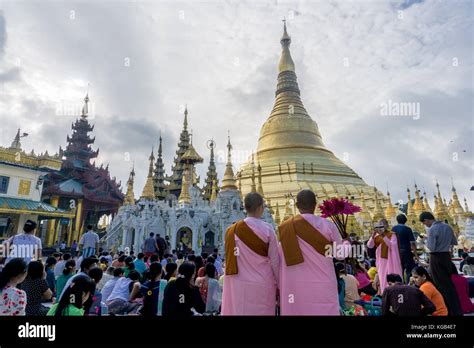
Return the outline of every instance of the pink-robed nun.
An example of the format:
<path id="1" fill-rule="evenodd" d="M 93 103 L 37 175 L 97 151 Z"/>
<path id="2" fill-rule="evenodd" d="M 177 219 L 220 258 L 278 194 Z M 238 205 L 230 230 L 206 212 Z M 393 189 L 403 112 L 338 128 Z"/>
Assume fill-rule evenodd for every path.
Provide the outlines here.
<path id="1" fill-rule="evenodd" d="M 397 234 L 389 231 L 389 225 L 387 219 L 381 219 L 375 226 L 375 230 L 368 242 L 367 247 L 371 248 L 376 247 L 376 267 L 380 285 L 379 294 L 383 294 L 383 292 L 388 285 L 386 278 L 388 274 L 398 274 L 403 278 L 403 274 L 399 250 L 399 244 Z"/>
<path id="2" fill-rule="evenodd" d="M 335 224 L 328 220 L 314 215 L 316 204 L 316 198 L 312 190 L 302 190 L 297 196 L 297 206 L 301 214 L 291 218 L 282 223 L 279 228 L 280 241 L 279 252 L 281 258 L 280 271 L 280 315 L 339 315 L 340 311 L 336 273 L 332 256 L 343 260 L 351 246 L 348 242 L 343 242 L 340 234 Z M 335 246 L 343 250 L 343 254 L 333 250 Z"/>
<path id="3" fill-rule="evenodd" d="M 264 209 L 262 196 L 257 193 L 249 193 L 245 198 L 244 202 L 248 217 L 230 226 L 226 232 L 225 243 L 225 271 L 222 300 L 221 315 L 252 315 L 273 316 L 276 312 L 276 297 L 278 285 L 279 260 L 277 239 L 273 227 L 260 218 Z"/>

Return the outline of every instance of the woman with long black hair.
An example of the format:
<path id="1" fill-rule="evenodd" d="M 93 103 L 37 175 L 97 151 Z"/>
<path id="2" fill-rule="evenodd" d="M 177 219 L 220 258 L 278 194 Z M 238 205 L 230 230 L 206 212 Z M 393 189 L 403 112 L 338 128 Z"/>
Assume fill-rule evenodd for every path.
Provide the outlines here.
<path id="1" fill-rule="evenodd" d="M 162 307 L 164 295 L 164 290 L 167 284 L 166 280 L 161 279 L 162 271 L 162 267 L 161 263 L 157 262 L 153 262 L 150 266 L 149 270 L 147 274 L 149 280 L 144 283 L 141 287 L 140 290 L 143 296 L 143 305 L 140 311 L 140 315 L 147 316 L 162 315 Z"/>
<path id="2" fill-rule="evenodd" d="M 412 269 L 412 274 L 413 280 L 415 284 L 436 307 L 436 311 L 431 315 L 436 316 L 448 316 L 448 310 L 442 295 L 439 291 L 435 286 L 433 281 L 429 273 L 424 267 L 419 266 Z"/>
<path id="3" fill-rule="evenodd" d="M 49 316 L 82 316 L 88 311 L 91 304 L 92 304 L 91 297 L 95 290 L 95 283 L 88 275 L 78 275 L 73 280 L 70 286 L 64 290 L 64 293 L 60 300 L 60 302 L 53 305 L 47 314 Z"/>
<path id="4" fill-rule="evenodd" d="M 13 258 L 5 265 L 0 274 L 0 316 L 20 316 L 25 315 L 25 311 L 27 300 L 27 296 L 25 291 L 18 289 L 17 286 L 24 281 L 27 275 L 27 265 L 23 258 Z"/>
<path id="5" fill-rule="evenodd" d="M 202 314 L 205 310 L 205 306 L 198 288 L 193 284 L 193 280 L 195 273 L 195 265 L 186 261 L 179 267 L 178 271 L 179 275 L 176 281 L 169 282 L 164 292 L 163 309 L 163 316 L 186 317 L 196 315 L 198 312 Z"/>
<path id="6" fill-rule="evenodd" d="M 19 287 L 26 292 L 27 296 L 26 315 L 29 316 L 45 316 L 49 309 L 41 303 L 51 300 L 53 294 L 48 285 L 46 278 L 46 273 L 44 265 L 41 261 L 31 261 L 28 265 L 27 276 L 23 283 Z"/>

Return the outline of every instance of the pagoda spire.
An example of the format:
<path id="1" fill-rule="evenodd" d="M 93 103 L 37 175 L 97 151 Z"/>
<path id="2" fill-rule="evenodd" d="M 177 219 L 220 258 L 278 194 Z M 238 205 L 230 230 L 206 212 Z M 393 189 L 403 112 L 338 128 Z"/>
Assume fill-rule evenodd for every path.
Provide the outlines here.
<path id="1" fill-rule="evenodd" d="M 414 186 L 415 190 L 415 201 L 413 207 L 414 212 L 417 218 L 423 211 L 423 203 L 420 197 L 420 192 L 417 186 L 416 181 Z"/>
<path id="2" fill-rule="evenodd" d="M 423 199 L 423 203 L 424 211 L 432 212 L 432 210 L 429 204 L 427 197 L 426 191 L 424 190 L 423 194 L 424 198 Z"/>
<path id="3" fill-rule="evenodd" d="M 155 195 L 153 183 L 153 168 L 154 160 L 153 147 L 149 158 L 149 169 L 147 178 L 142 194 L 140 198 L 151 200 L 155 199 Z"/>
<path id="4" fill-rule="evenodd" d="M 466 214 L 471 213 L 468 206 L 467 201 L 467 200 L 464 196 L 464 210 Z"/>
<path id="5" fill-rule="evenodd" d="M 211 198 L 212 192 L 214 188 L 214 182 L 217 181 L 217 174 L 215 162 L 214 157 L 214 150 L 216 145 L 213 139 L 208 142 L 208 146 L 210 150 L 210 159 L 207 174 L 206 173 L 205 185 L 203 189 L 203 195 L 205 199 L 210 200 Z M 217 195 L 217 190 L 216 193 Z"/>
<path id="6" fill-rule="evenodd" d="M 257 180 L 258 178 L 258 184 L 257 191 L 263 198 L 264 196 L 264 194 L 262 184 L 262 166 L 261 168 L 260 163 L 258 163 L 257 169 L 258 175 Z"/>
<path id="7" fill-rule="evenodd" d="M 133 192 L 134 179 L 135 175 L 134 166 L 133 166 L 129 176 L 129 178 L 127 182 L 127 190 L 126 195 L 124 201 L 124 205 L 134 205 L 135 203 L 134 190 Z"/>
<path id="8" fill-rule="evenodd" d="M 20 139 L 28 135 L 27 133 L 23 133 L 23 135 L 20 135 L 20 129 L 19 127 L 16 135 L 12 143 L 11 144 L 10 149 L 16 150 L 20 151 L 21 149 L 21 144 Z"/>
<path id="9" fill-rule="evenodd" d="M 454 186 L 454 184 L 452 184 L 452 209 L 454 214 L 452 215 L 455 215 L 459 217 L 464 213 L 464 211 L 461 204 L 460 204 L 456 190 Z"/>
<path id="10" fill-rule="evenodd" d="M 63 163 L 63 168 L 70 170 L 84 171 L 93 166 L 90 161 L 98 156 L 99 150 L 93 151 L 90 145 L 95 142 L 95 138 L 89 137 L 88 133 L 93 131 L 94 127 L 90 125 L 87 119 L 88 111 L 88 106 L 89 99 L 88 94 L 86 94 L 84 108 L 83 106 L 81 117 L 75 121 L 72 126 L 73 132 L 71 136 L 67 135 L 67 140 L 68 144 L 64 152 L 65 159 Z"/>
<path id="11" fill-rule="evenodd" d="M 222 191 L 231 190 L 237 190 L 237 187 L 235 178 L 232 165 L 231 157 L 232 147 L 230 139 L 230 135 L 228 135 L 228 139 L 227 150 L 228 150 L 226 167 L 224 175 L 222 182 L 222 188 L 221 186 Z"/>
<path id="12" fill-rule="evenodd" d="M 159 144 L 156 162 L 155 163 L 155 167 L 153 177 L 153 182 L 155 195 L 155 199 L 162 200 L 166 197 L 166 190 L 164 181 L 165 179 L 165 175 L 164 164 L 162 154 L 162 138 L 161 133 L 159 139 Z"/>
<path id="13" fill-rule="evenodd" d="M 167 187 L 168 191 L 178 197 L 180 194 L 183 176 L 183 173 L 186 167 L 181 158 L 188 149 L 190 145 L 190 135 L 188 131 L 188 110 L 186 105 L 184 112 L 184 116 L 183 129 L 180 135 L 180 140 L 178 144 L 178 148 L 176 152 L 176 156 L 174 159 L 174 163 L 172 167 L 172 172 L 171 176 L 165 178 L 169 181 L 169 185 Z"/>
<path id="14" fill-rule="evenodd" d="M 81 117 L 83 118 L 87 118 L 88 114 L 88 104 L 89 100 L 88 93 L 87 93 L 84 99 L 84 105 L 82 109 Z"/>
<path id="15" fill-rule="evenodd" d="M 286 71 L 296 72 L 295 71 L 295 65 L 292 59 L 289 48 L 291 43 L 291 39 L 287 32 L 286 21 L 286 19 L 283 19 L 284 26 L 283 29 L 283 33 L 282 37 L 280 41 L 282 48 L 282 53 L 280 58 L 279 67 L 279 71 L 280 73 Z"/>
<path id="16" fill-rule="evenodd" d="M 411 193 L 409 187 L 407 187 L 407 204 L 406 215 L 408 220 L 408 224 L 412 225 L 416 223 L 417 218 L 414 211 L 411 197 Z"/>
<path id="17" fill-rule="evenodd" d="M 440 186 L 437 180 L 436 179 L 437 194 L 435 208 L 434 214 L 438 220 L 443 221 L 447 219 L 448 212 L 440 192 Z"/>

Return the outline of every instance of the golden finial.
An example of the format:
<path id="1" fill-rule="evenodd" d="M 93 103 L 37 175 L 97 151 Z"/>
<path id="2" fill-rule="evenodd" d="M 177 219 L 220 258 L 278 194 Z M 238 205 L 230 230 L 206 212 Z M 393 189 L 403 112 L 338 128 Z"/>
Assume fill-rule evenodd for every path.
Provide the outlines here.
<path id="1" fill-rule="evenodd" d="M 149 169 L 147 179 L 140 198 L 149 199 L 147 200 L 152 200 L 155 198 L 155 194 L 153 182 L 153 174 L 154 156 L 153 152 L 154 150 L 152 146 L 152 150 L 149 159 Z"/>

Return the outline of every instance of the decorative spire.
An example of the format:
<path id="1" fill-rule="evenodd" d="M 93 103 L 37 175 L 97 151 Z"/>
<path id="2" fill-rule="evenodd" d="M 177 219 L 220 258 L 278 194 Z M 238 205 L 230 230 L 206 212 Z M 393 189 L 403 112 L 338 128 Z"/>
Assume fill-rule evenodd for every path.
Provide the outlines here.
<path id="1" fill-rule="evenodd" d="M 184 118 L 183 129 L 180 135 L 180 140 L 172 168 L 172 172 L 171 176 L 165 178 L 170 182 L 167 188 L 169 193 L 173 194 L 177 197 L 179 197 L 181 189 L 183 174 L 185 169 L 185 165 L 183 161 L 182 162 L 182 157 L 187 150 L 190 145 L 190 135 L 187 129 L 188 127 L 188 111 L 186 105 L 184 113 Z"/>
<path id="2" fill-rule="evenodd" d="M 423 199 L 423 203 L 424 211 L 432 212 L 431 208 L 428 201 L 426 191 L 424 191 L 423 194 L 424 198 Z"/>
<path id="3" fill-rule="evenodd" d="M 262 169 L 260 165 L 260 163 L 258 163 L 257 172 L 258 170 L 258 185 L 257 192 L 264 197 L 264 194 L 262 184 Z"/>
<path id="4" fill-rule="evenodd" d="M 251 168 L 252 172 L 251 181 L 251 192 L 257 192 L 256 188 L 255 179 L 255 165 L 254 158 L 254 154 L 252 151 L 252 157 Z"/>
<path id="5" fill-rule="evenodd" d="M 459 217 L 464 213 L 464 211 L 461 204 L 460 204 L 454 184 L 452 184 L 452 207 L 453 215 L 455 215 Z"/>
<path id="6" fill-rule="evenodd" d="M 10 149 L 16 150 L 20 151 L 21 149 L 21 144 L 20 139 L 23 137 L 25 137 L 29 135 L 26 133 L 22 133 L 24 134 L 20 135 L 20 129 L 19 127 L 16 135 L 12 143 L 11 144 Z"/>
<path id="7" fill-rule="evenodd" d="M 465 213 L 472 213 L 470 212 L 467 202 L 467 200 L 464 196 L 464 207 Z"/>
<path id="8" fill-rule="evenodd" d="M 215 140 L 209 140 L 208 143 L 208 147 L 210 150 L 210 158 L 207 175 L 206 173 L 205 185 L 203 189 L 203 195 L 205 199 L 210 200 L 212 193 L 213 188 L 214 190 L 214 183 L 217 179 L 217 174 L 216 167 L 214 159 L 214 149 L 216 145 L 214 141 Z M 217 190 L 216 193 L 217 195 Z"/>
<path id="9" fill-rule="evenodd" d="M 190 194 L 189 189 L 191 185 L 190 182 L 191 182 L 192 170 L 191 165 L 188 164 L 183 174 L 183 178 L 180 196 L 179 195 L 178 202 L 183 204 L 187 204 L 191 203 L 191 198 Z"/>
<path id="10" fill-rule="evenodd" d="M 417 186 L 415 182 L 415 201 L 413 207 L 414 212 L 417 217 L 423 212 L 423 203 L 420 197 L 420 191 L 419 191 Z"/>
<path id="11" fill-rule="evenodd" d="M 407 187 L 407 209 L 406 214 L 408 221 L 409 224 L 411 225 L 415 224 L 417 219 L 413 208 L 413 204 L 411 199 L 411 195 L 409 187 Z"/>
<path id="12" fill-rule="evenodd" d="M 159 145 L 158 150 L 157 159 L 155 163 L 155 167 L 153 177 L 153 182 L 155 194 L 155 198 L 159 200 L 165 199 L 166 195 L 166 186 L 164 182 L 165 178 L 165 173 L 163 160 L 162 155 L 162 138 L 160 133 L 159 141 Z"/>
<path id="13" fill-rule="evenodd" d="M 153 200 L 155 197 L 155 195 L 153 183 L 153 164 L 154 160 L 153 147 L 149 158 L 149 169 L 147 178 L 142 194 L 140 198 L 146 199 L 149 200 Z"/>
<path id="14" fill-rule="evenodd" d="M 222 188 L 221 186 L 222 191 L 231 190 L 237 190 L 237 186 L 236 183 L 232 166 L 231 158 L 232 146 L 230 140 L 230 135 L 228 135 L 228 142 L 227 147 L 228 151 L 226 167 L 224 175 L 222 182 Z"/>
<path id="15" fill-rule="evenodd" d="M 84 105 L 82 109 L 82 113 L 81 116 L 82 118 L 86 118 L 88 115 L 88 104 L 89 100 L 88 93 L 87 93 L 84 99 Z"/>
<path id="16" fill-rule="evenodd" d="M 286 19 L 283 20 L 284 24 L 284 28 L 283 35 L 280 41 L 281 43 L 282 48 L 282 52 L 279 64 L 279 71 L 280 73 L 286 71 L 296 72 L 295 71 L 295 66 L 291 56 L 289 48 L 291 43 L 291 39 L 287 32 L 286 21 Z"/>
<path id="17" fill-rule="evenodd" d="M 445 221 L 448 217 L 447 206 L 446 208 L 445 202 L 444 202 L 440 192 L 440 186 L 437 180 L 436 179 L 437 195 L 435 202 L 435 208 L 434 213 L 437 219 L 441 221 Z"/>
<path id="18" fill-rule="evenodd" d="M 185 106 L 184 115 L 185 116 L 184 119 L 183 126 L 183 130 L 187 131 L 188 123 L 187 117 L 188 115 L 187 105 Z"/>
<path id="19" fill-rule="evenodd" d="M 135 173 L 134 170 L 134 166 L 133 166 L 129 176 L 129 178 L 127 182 L 127 190 L 126 195 L 124 201 L 124 205 L 134 205 L 135 203 L 135 199 L 133 189 Z"/>

